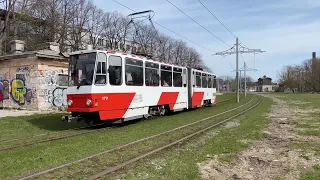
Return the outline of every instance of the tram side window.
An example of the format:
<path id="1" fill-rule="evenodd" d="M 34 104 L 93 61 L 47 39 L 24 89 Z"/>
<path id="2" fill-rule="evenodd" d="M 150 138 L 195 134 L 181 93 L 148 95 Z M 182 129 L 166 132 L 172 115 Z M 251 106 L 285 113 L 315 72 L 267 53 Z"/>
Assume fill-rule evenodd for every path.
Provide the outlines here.
<path id="1" fill-rule="evenodd" d="M 125 77 L 126 85 L 131 86 L 142 86 L 143 84 L 143 61 L 130 58 L 126 58 L 125 73 L 126 74 Z"/>
<path id="2" fill-rule="evenodd" d="M 161 65 L 161 85 L 165 87 L 171 87 L 172 85 L 172 67 L 170 66 L 165 65 Z"/>
<path id="3" fill-rule="evenodd" d="M 145 62 L 145 82 L 146 86 L 159 86 L 159 64 L 150 62 Z"/>
<path id="4" fill-rule="evenodd" d="M 182 69 L 180 68 L 173 68 L 173 86 L 176 87 L 182 87 Z"/>
<path id="5" fill-rule="evenodd" d="M 196 73 L 196 85 L 197 87 L 201 87 L 201 73 L 197 72 Z"/>
<path id="6" fill-rule="evenodd" d="M 202 88 L 207 88 L 207 74 L 202 73 Z"/>
<path id="7" fill-rule="evenodd" d="M 105 53 L 100 53 L 102 52 L 98 53 L 97 64 L 96 71 L 95 84 L 99 84 L 102 85 L 106 84 L 107 77 L 106 68 L 106 63 L 107 57 Z"/>
<path id="8" fill-rule="evenodd" d="M 213 76 L 213 88 L 216 88 L 216 76 Z"/>
<path id="9" fill-rule="evenodd" d="M 98 62 L 96 71 L 96 75 L 95 84 L 106 84 L 106 63 L 104 62 Z"/>
<path id="10" fill-rule="evenodd" d="M 109 56 L 108 63 L 109 61 L 109 67 L 108 71 L 109 75 L 109 81 L 111 85 L 121 85 L 122 83 L 122 61 L 121 57 L 117 56 Z"/>
<path id="11" fill-rule="evenodd" d="M 212 77 L 213 76 L 209 75 L 208 80 L 208 88 L 212 88 Z"/>

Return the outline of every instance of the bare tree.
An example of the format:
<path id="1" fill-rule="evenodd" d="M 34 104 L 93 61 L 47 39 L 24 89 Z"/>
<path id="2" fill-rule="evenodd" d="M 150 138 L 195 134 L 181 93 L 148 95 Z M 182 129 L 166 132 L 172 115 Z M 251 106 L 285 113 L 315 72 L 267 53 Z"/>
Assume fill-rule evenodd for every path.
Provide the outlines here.
<path id="1" fill-rule="evenodd" d="M 90 19 L 88 23 L 88 31 L 90 38 L 88 43 L 93 45 L 94 50 L 95 49 L 98 47 L 103 45 L 103 40 L 101 36 L 103 32 L 104 28 L 103 28 L 105 17 L 105 12 L 104 14 L 103 10 L 99 9 L 95 6 L 94 5 L 90 13 Z"/>
<path id="2" fill-rule="evenodd" d="M 301 92 L 306 92 L 304 91 L 311 92 L 309 91 L 316 92 L 320 92 L 320 60 L 318 59 L 308 59 L 310 60 L 305 60 L 301 65 L 291 66 L 286 66 L 282 69 L 278 75 L 280 82 L 280 83 L 282 87 L 291 89 L 292 92 L 298 91 Z"/>
<path id="3" fill-rule="evenodd" d="M 4 11 L 1 12 L 4 14 L 4 18 L 5 19 L 1 20 L 0 39 L 0 54 L 3 54 L 4 51 L 5 53 L 7 49 L 6 45 L 7 46 L 9 38 L 8 38 L 10 30 L 10 26 L 12 23 L 12 19 L 14 12 L 15 5 L 17 1 L 18 0 L 1 0 L 0 3 L 1 3 L 0 5 Z"/>
<path id="4" fill-rule="evenodd" d="M 122 15 L 116 12 L 111 12 L 113 13 L 107 13 L 105 17 L 105 22 L 103 26 L 103 31 L 102 36 L 104 36 L 107 40 L 107 44 L 110 49 L 116 49 L 120 50 L 121 49 L 123 50 L 125 47 L 125 41 L 128 40 L 127 38 L 129 31 L 129 20 Z"/>
<path id="5" fill-rule="evenodd" d="M 92 2 L 91 1 L 83 0 L 74 0 L 76 1 L 76 5 L 74 7 L 74 15 L 70 25 L 69 32 L 70 32 L 69 36 L 70 38 L 69 42 L 71 47 L 71 50 L 74 51 L 82 49 L 85 43 L 84 37 L 88 37 L 89 32 L 88 30 L 90 18 L 90 14 L 94 7 Z"/>
<path id="6" fill-rule="evenodd" d="M 153 55 L 154 59 L 165 62 L 168 62 L 166 61 L 167 55 L 166 57 L 167 52 L 170 53 L 170 49 L 168 52 L 168 46 L 170 45 L 171 41 L 170 37 L 164 35 L 160 35 L 158 36 L 157 47 L 158 47 L 154 56 Z"/>
<path id="7" fill-rule="evenodd" d="M 210 68 L 205 65 L 200 54 L 194 49 L 190 47 L 183 41 L 174 39 L 168 36 L 160 34 L 151 24 L 142 22 L 134 22 L 135 24 L 130 23 L 130 19 L 117 12 L 105 12 L 94 5 L 91 0 L 2 0 L 1 3 L 5 10 L 5 18 L 2 24 L 0 38 L 1 50 L 7 50 L 6 45 L 13 39 L 20 39 L 26 41 L 26 50 L 35 50 L 43 46 L 43 42 L 54 41 L 60 43 L 60 52 L 82 50 L 85 44 L 92 44 L 95 49 L 105 45 L 109 49 L 127 51 L 126 42 L 131 41 L 131 46 L 138 46 L 140 51 L 152 55 L 154 59 L 164 62 L 191 67 L 203 68 L 210 71 Z M 13 34 L 9 34 L 12 30 Z"/>

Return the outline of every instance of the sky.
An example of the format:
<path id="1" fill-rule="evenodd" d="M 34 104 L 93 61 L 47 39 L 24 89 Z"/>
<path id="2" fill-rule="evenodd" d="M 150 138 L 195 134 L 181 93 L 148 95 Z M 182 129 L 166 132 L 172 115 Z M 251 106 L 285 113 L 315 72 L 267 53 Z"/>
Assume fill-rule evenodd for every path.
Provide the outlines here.
<path id="1" fill-rule="evenodd" d="M 278 78 L 277 75 L 285 65 L 300 65 L 304 60 L 309 59 L 314 51 L 320 54 L 320 18 L 319 14 L 320 4 L 319 0 L 241 0 L 201 0 L 202 3 L 248 48 L 256 49 L 260 49 L 266 52 L 258 54 L 247 54 L 239 55 L 239 68 L 243 67 L 244 61 L 249 68 L 259 70 L 247 72 L 247 75 L 256 80 L 264 75 L 270 77 L 276 82 Z M 229 49 L 230 47 L 225 44 L 202 28 L 173 6 L 166 0 L 116 0 L 136 11 L 154 10 L 155 14 L 152 20 L 189 39 L 211 50 L 210 51 L 198 46 L 155 24 L 156 29 L 162 33 L 184 41 L 190 46 L 194 48 L 200 53 L 205 64 L 218 76 L 235 76 L 236 60 L 236 55 L 229 55 L 224 58 L 213 54 L 219 52 Z M 169 0 L 175 5 L 215 35 L 232 47 L 236 42 L 235 37 L 224 28 L 197 0 Z M 132 13 L 132 11 L 118 4 L 112 0 L 94 0 L 94 3 L 100 8 L 107 12 L 111 12 L 116 11 L 125 15 Z"/>

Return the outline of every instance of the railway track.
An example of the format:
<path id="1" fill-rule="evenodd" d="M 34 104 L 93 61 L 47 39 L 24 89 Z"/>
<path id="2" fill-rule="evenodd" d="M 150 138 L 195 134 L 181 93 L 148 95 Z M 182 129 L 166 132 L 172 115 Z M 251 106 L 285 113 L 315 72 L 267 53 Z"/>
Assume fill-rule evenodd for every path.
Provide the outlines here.
<path id="1" fill-rule="evenodd" d="M 112 128 L 117 126 L 101 128 L 102 129 L 95 129 L 93 130 L 88 128 L 93 128 L 98 127 L 104 125 L 104 123 L 100 124 L 82 127 L 70 129 L 56 132 L 46 133 L 35 135 L 28 138 L 20 139 L 14 139 L 1 142 L 1 144 L 15 141 L 28 141 L 28 139 L 33 139 L 37 137 L 44 136 L 49 136 L 55 134 L 60 134 L 66 132 L 72 132 L 71 134 L 66 134 L 68 135 L 61 136 L 45 139 L 41 139 L 37 141 L 26 143 L 21 144 L 17 143 L 18 144 L 13 144 L 12 146 L 0 148 L 0 152 L 7 151 L 15 149 L 20 148 L 31 146 L 38 144 L 55 141 L 61 140 L 73 137 L 87 134 L 103 130 Z M 231 98 L 219 102 L 215 104 L 220 104 L 231 101 L 232 100 L 236 98 Z M 72 131 L 82 130 L 86 130 L 84 129 L 90 129 L 84 132 L 79 132 L 73 133 Z"/>
<path id="2" fill-rule="evenodd" d="M 231 101 L 232 100 L 236 99 L 237 98 L 231 98 L 221 101 L 220 101 L 215 104 L 219 104 Z"/>
<path id="3" fill-rule="evenodd" d="M 89 126 L 81 128 L 75 128 L 73 131 L 84 129 L 88 129 L 88 130 L 83 132 L 79 132 L 68 134 L 64 136 L 59 136 L 47 139 L 41 139 L 37 141 L 27 143 L 19 144 L 18 143 L 13 145 L 14 146 L 5 147 L 0 149 L 0 152 L 12 150 L 14 149 L 26 147 L 43 143 L 56 141 L 65 139 L 73 137 L 87 134 L 108 129 L 115 127 L 116 126 L 111 127 L 107 127 L 99 129 L 95 129 L 93 130 L 88 128 L 92 128 L 97 127 L 102 125 L 104 124 L 99 124 L 97 125 Z M 20 141 L 28 141 L 25 139 L 20 139 Z M 56 134 L 58 133 L 53 133 Z M 31 137 L 32 138 L 35 136 Z"/>
<path id="4" fill-rule="evenodd" d="M 59 131 L 45 133 L 33 135 L 28 137 L 29 138 L 33 138 L 42 136 L 46 136 L 54 134 L 62 133 L 72 131 L 85 129 L 94 127 L 102 125 L 103 124 L 97 124 L 99 125 L 86 126 L 75 128 L 67 129 Z M 14 141 L 24 140 L 27 138 L 15 138 L 17 139 L 13 139 L 1 140 L 0 143 L 6 143 Z"/>
<path id="5" fill-rule="evenodd" d="M 178 144 L 202 133 L 220 125 L 228 121 L 245 113 L 249 111 L 259 105 L 261 101 L 261 98 L 259 98 L 259 101 L 249 108 L 228 118 L 221 121 L 210 126 L 205 128 L 186 136 L 179 139 L 173 142 L 160 147 L 152 150 L 139 156 L 126 161 L 116 165 L 104 171 L 102 171 L 88 178 L 91 180 L 97 179 L 101 177 L 109 174 L 121 169 L 122 168 L 128 165 L 138 161 L 146 157 L 161 151 Z"/>
<path id="6" fill-rule="evenodd" d="M 192 128 L 196 127 L 195 125 L 201 126 L 205 126 L 205 128 L 202 128 L 195 133 L 187 135 L 182 138 L 179 138 L 179 141 L 174 141 L 174 143 L 170 143 L 163 146 L 152 151 L 145 153 L 141 156 L 138 156 L 123 163 L 114 166 L 108 170 L 100 172 L 92 177 L 95 178 L 100 176 L 114 171 L 124 166 L 134 162 L 147 156 L 155 153 L 159 151 L 167 148 L 185 140 L 209 129 L 217 126 L 233 118 L 241 115 L 255 107 L 259 104 L 261 100 L 253 106 L 247 108 L 245 107 L 254 101 L 254 96 L 250 101 L 244 104 L 215 115 L 184 125 L 167 131 L 163 132 L 147 137 L 121 145 L 115 147 L 93 155 L 77 160 L 69 162 L 65 164 L 62 164 L 56 167 L 38 172 L 19 178 L 22 179 L 27 179 L 50 173 L 62 168 L 70 166 L 74 164 L 82 162 L 98 156 L 113 152 L 117 150 L 122 150 L 128 147 L 157 137 L 161 137 L 163 135 L 167 135 L 170 133 L 177 132 L 178 130 L 182 130 L 188 128 Z M 224 115 L 231 115 L 229 113 L 240 109 L 243 108 L 243 110 L 236 114 L 213 125 L 209 126 L 203 123 L 213 118 L 218 117 Z M 225 100 L 229 101 L 235 98 Z M 190 133 L 189 129 L 187 132 Z"/>

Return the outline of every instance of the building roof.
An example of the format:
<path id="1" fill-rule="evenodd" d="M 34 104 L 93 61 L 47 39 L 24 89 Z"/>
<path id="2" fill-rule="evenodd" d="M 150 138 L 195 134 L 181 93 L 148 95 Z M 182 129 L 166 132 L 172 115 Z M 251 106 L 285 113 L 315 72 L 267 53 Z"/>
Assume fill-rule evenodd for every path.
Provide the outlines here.
<path id="1" fill-rule="evenodd" d="M 8 54 L 1 56 L 0 57 L 0 61 L 2 60 L 19 59 L 29 57 L 38 57 L 49 58 L 58 60 L 65 61 L 67 62 L 68 60 L 66 55 L 62 53 L 57 52 L 57 51 L 50 50 L 44 49 L 46 50 L 31 51 L 19 53 Z"/>
<path id="2" fill-rule="evenodd" d="M 259 80 L 269 79 L 272 80 L 272 78 L 268 77 L 265 75 L 264 76 L 258 79 Z"/>

